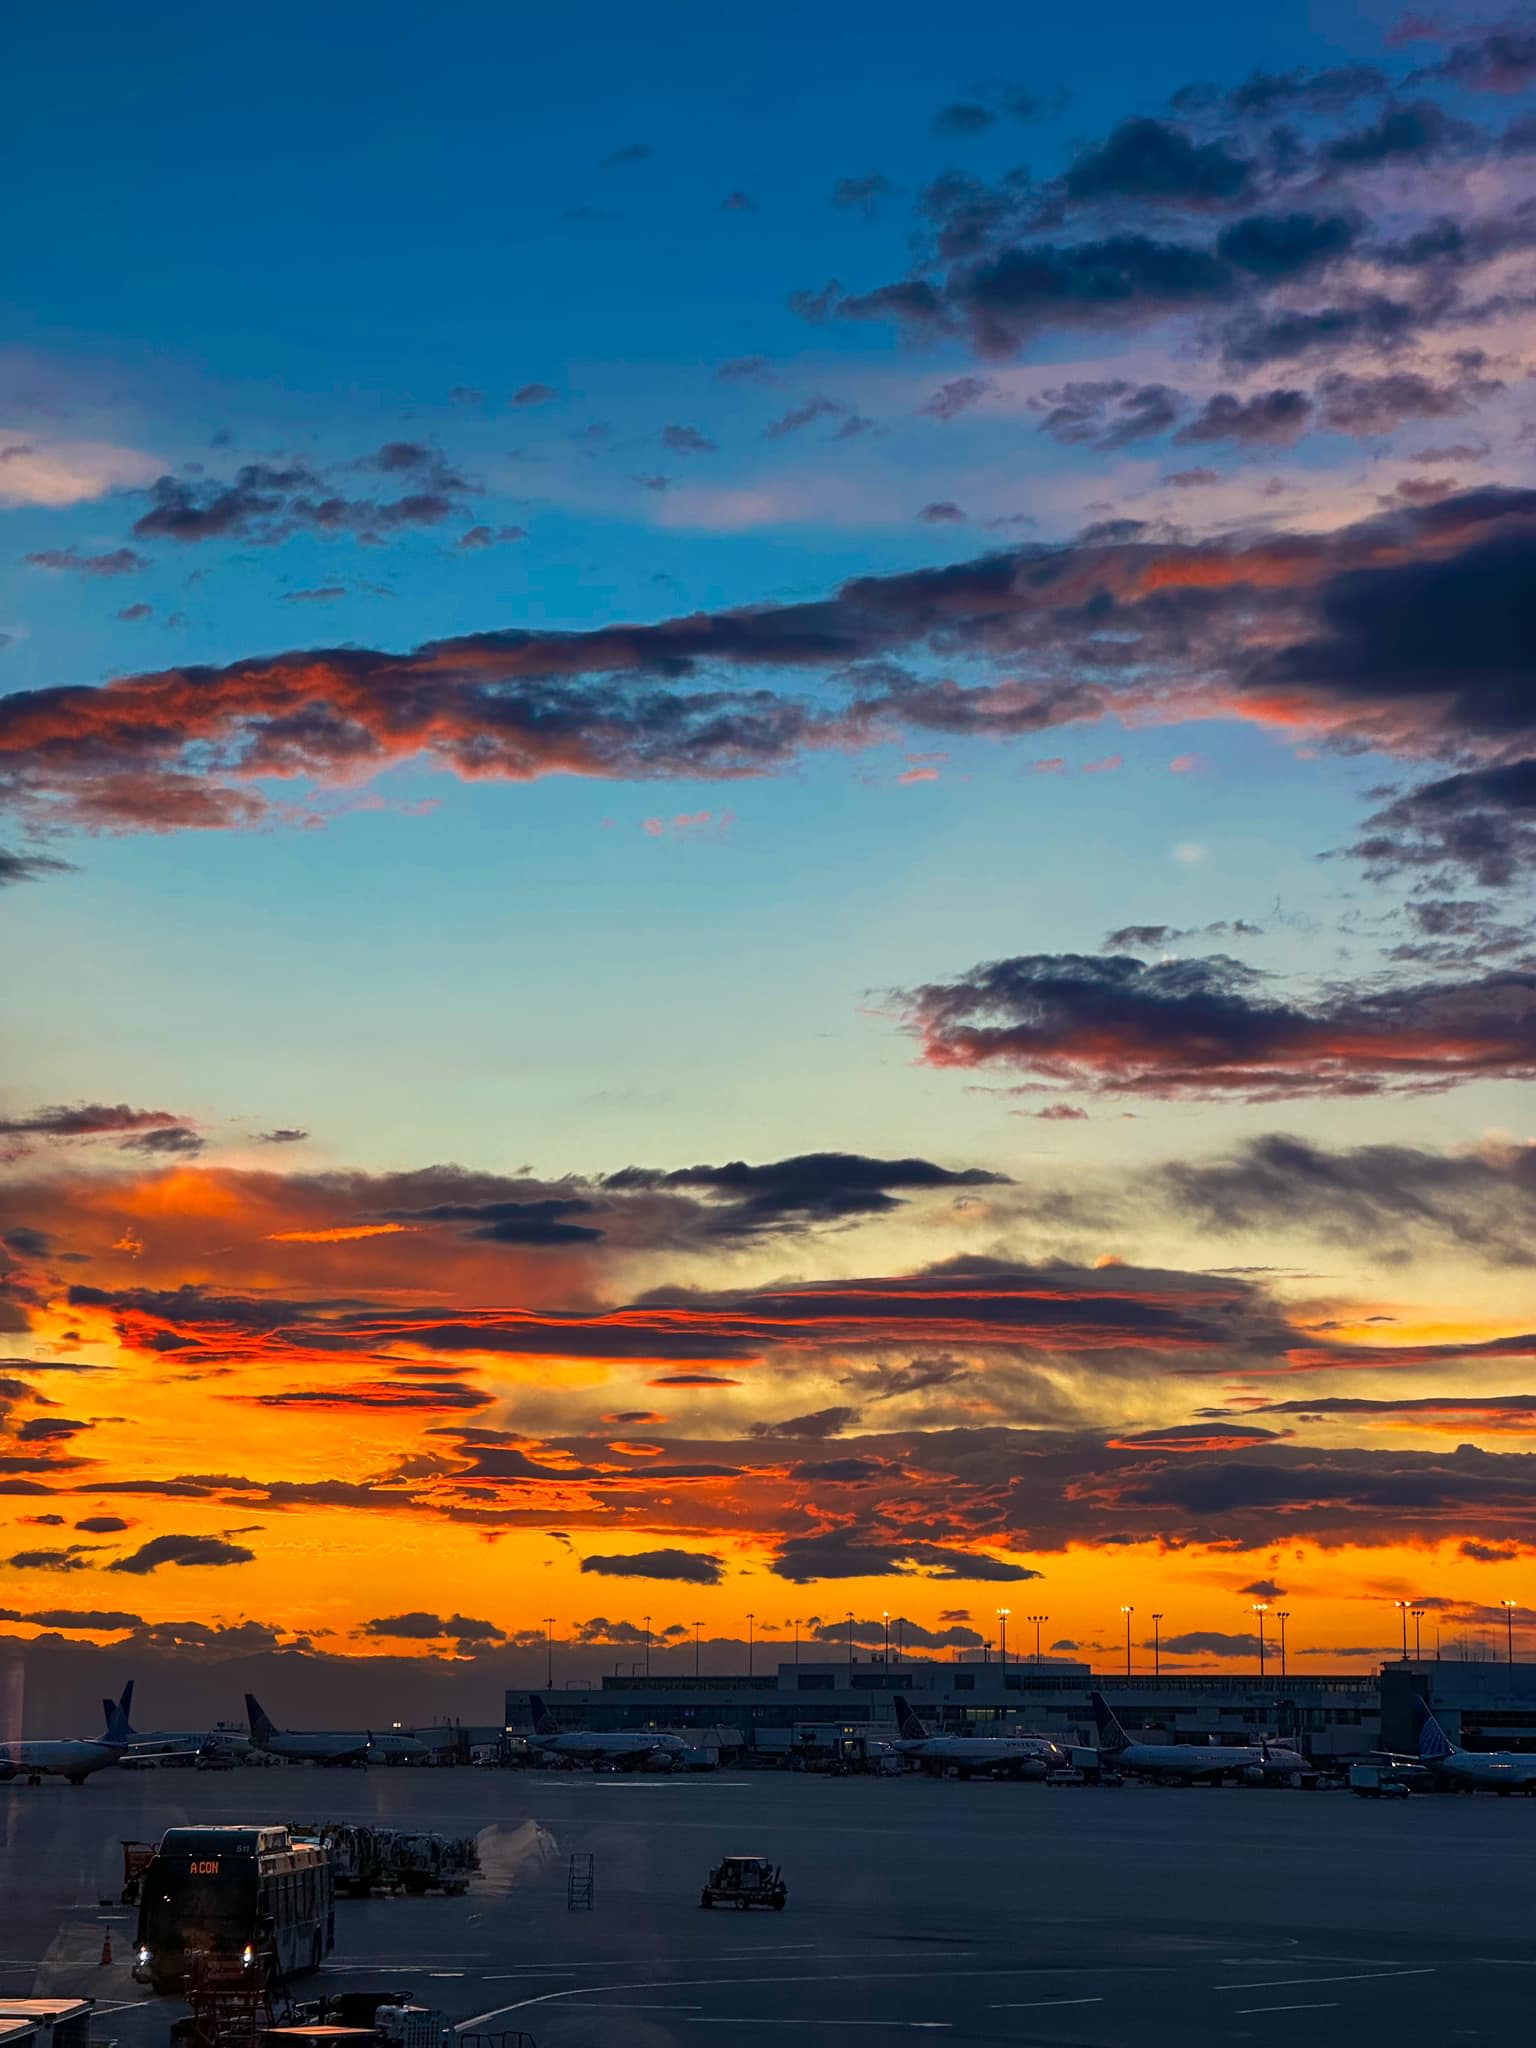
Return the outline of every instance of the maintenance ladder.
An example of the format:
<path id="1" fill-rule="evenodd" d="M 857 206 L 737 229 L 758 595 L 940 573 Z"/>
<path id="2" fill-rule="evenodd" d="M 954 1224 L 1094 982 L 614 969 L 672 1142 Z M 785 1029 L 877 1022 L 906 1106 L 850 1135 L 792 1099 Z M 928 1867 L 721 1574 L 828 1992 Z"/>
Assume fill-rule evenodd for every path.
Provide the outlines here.
<path id="1" fill-rule="evenodd" d="M 569 1861 L 567 1895 L 568 1910 L 592 1910 L 595 1898 L 595 1856 L 589 1852 L 572 1852 Z"/>

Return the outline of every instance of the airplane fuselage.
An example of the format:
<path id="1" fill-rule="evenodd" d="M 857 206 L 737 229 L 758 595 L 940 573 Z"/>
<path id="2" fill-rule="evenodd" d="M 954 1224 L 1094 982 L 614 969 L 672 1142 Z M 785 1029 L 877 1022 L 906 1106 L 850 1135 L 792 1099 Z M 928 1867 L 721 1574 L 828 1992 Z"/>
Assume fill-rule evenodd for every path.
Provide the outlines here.
<path id="1" fill-rule="evenodd" d="M 998 1770 L 1015 1773 L 1044 1774 L 1054 1760 L 1054 1745 L 1029 1738 L 946 1736 L 932 1736 L 923 1738 L 899 1740 L 894 1746 L 901 1753 L 922 1764 L 975 1771 Z"/>
<path id="2" fill-rule="evenodd" d="M 533 1739 L 534 1746 L 551 1754 L 587 1761 L 638 1759 L 657 1753 L 676 1755 L 686 1747 L 678 1737 L 665 1734 L 574 1732 Z"/>
<path id="3" fill-rule="evenodd" d="M 86 1777 L 119 1761 L 125 1752 L 121 1745 L 79 1740 L 23 1740 L 0 1744 L 0 1770 L 6 1778 L 52 1775 L 62 1776 L 73 1783 L 82 1783 Z"/>
<path id="4" fill-rule="evenodd" d="M 1261 1769 L 1265 1760 L 1261 1748 L 1251 1746 L 1204 1746 L 1192 1744 L 1153 1744 L 1129 1743 L 1123 1750 L 1105 1758 L 1118 1768 L 1137 1774 L 1174 1780 L 1193 1781 L 1217 1778 L 1245 1771 Z"/>
<path id="5" fill-rule="evenodd" d="M 1458 1750 L 1446 1758 L 1429 1762 L 1427 1766 L 1438 1777 L 1476 1789 L 1492 1789 L 1503 1792 L 1519 1791 L 1536 1794 L 1536 1755 L 1510 1752 L 1492 1752 L 1478 1753 Z"/>

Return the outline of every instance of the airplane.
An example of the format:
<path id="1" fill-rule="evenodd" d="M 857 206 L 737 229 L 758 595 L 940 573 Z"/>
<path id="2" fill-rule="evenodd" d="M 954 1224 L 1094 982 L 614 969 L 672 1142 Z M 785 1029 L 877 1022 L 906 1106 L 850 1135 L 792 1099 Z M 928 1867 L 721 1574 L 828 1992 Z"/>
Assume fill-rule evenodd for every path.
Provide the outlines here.
<path id="1" fill-rule="evenodd" d="M 366 1731 L 350 1732 L 331 1731 L 317 1732 L 281 1731 L 274 1725 L 253 1694 L 246 1693 L 245 1703 L 252 1748 L 272 1756 L 292 1761 L 310 1761 L 321 1764 L 367 1763 L 373 1738 Z"/>
<path id="2" fill-rule="evenodd" d="M 37 1739 L 0 1742 L 0 1783 L 20 1779 L 36 1783 L 44 1775 L 62 1775 L 71 1785 L 81 1786 L 89 1775 L 121 1761 L 129 1746 L 128 1710 L 134 1685 L 129 1681 L 120 1702 L 104 1702 L 110 1708 L 103 1736 L 95 1740 L 59 1740 Z"/>
<path id="3" fill-rule="evenodd" d="M 380 1736 L 370 1731 L 285 1731 L 277 1729 L 253 1694 L 245 1694 L 250 1748 L 289 1761 L 310 1761 L 324 1765 L 366 1763 L 371 1760 L 394 1762 L 422 1759 L 429 1754 L 429 1746 L 418 1738 L 393 1729 Z"/>
<path id="4" fill-rule="evenodd" d="M 981 1771 L 1001 1772 L 1011 1777 L 1044 1777 L 1049 1769 L 1068 1760 L 1066 1752 L 1048 1737 L 1031 1735 L 969 1736 L 932 1735 L 902 1695 L 895 1696 L 894 1702 L 900 1735 L 893 1748 L 934 1772 L 953 1766 L 963 1778 Z"/>
<path id="5" fill-rule="evenodd" d="M 1116 1768 L 1163 1782 L 1188 1783 L 1217 1780 L 1235 1774 L 1261 1773 L 1272 1755 L 1265 1743 L 1238 1746 L 1132 1742 L 1100 1691 L 1091 1691 L 1090 1700 L 1099 1738 L 1099 1755 Z"/>
<path id="6" fill-rule="evenodd" d="M 689 1746 L 675 1734 L 644 1731 L 577 1731 L 562 1733 L 541 1695 L 530 1692 L 529 1699 L 534 1727 L 531 1746 L 552 1755 L 595 1764 L 606 1761 L 625 1762 L 638 1766 L 653 1757 L 677 1758 Z"/>
<path id="7" fill-rule="evenodd" d="M 130 1685 L 121 1704 L 104 1698 L 102 1702 L 103 1712 L 109 1722 L 118 1705 L 122 1705 L 129 1744 L 125 1765 L 148 1764 L 185 1758 L 192 1759 L 221 1752 L 231 1757 L 249 1755 L 249 1736 L 232 1724 L 217 1724 L 211 1729 L 199 1731 L 139 1731 L 129 1724 L 127 1711 L 132 1689 Z"/>
<path id="8" fill-rule="evenodd" d="M 1506 1797 L 1517 1791 L 1536 1797 L 1536 1754 L 1504 1751 L 1470 1752 L 1453 1745 L 1423 1698 L 1415 1694 L 1413 1701 L 1414 1716 L 1418 1737 L 1418 1761 L 1437 1777 L 1472 1789 L 1489 1788 Z"/>

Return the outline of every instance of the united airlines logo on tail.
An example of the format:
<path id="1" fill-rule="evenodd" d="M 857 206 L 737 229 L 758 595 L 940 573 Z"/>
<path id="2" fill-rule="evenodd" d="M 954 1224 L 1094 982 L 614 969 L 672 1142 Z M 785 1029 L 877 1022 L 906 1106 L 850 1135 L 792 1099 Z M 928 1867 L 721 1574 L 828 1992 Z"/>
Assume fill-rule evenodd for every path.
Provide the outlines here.
<path id="1" fill-rule="evenodd" d="M 1439 1723 L 1422 1698 L 1415 1696 L 1414 1703 L 1415 1720 L 1418 1726 L 1418 1754 L 1421 1762 L 1430 1763 L 1441 1761 L 1453 1755 L 1455 1750 Z"/>

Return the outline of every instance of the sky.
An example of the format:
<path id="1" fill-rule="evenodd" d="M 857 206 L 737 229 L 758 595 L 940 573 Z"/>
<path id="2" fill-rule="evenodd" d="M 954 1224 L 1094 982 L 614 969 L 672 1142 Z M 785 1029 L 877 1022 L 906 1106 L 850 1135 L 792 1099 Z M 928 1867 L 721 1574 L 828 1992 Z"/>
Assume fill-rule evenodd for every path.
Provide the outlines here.
<path id="1" fill-rule="evenodd" d="M 1325 3 L 1078 11 L 894 6 L 529 10 L 111 8 L 8 20 L 7 238 L 0 337 L 0 1508 L 6 1633 L 154 1657 L 454 1660 L 633 1650 L 739 1668 L 745 1641 L 883 1645 L 974 1655 L 1001 1645 L 1111 1663 L 1158 1637 L 1168 1669 L 1246 1668 L 1285 1613 L 1295 1669 L 1370 1669 L 1414 1621 L 1457 1654 L 1536 1627 L 1532 864 L 1536 864 L 1536 16 Z"/>

